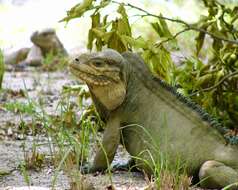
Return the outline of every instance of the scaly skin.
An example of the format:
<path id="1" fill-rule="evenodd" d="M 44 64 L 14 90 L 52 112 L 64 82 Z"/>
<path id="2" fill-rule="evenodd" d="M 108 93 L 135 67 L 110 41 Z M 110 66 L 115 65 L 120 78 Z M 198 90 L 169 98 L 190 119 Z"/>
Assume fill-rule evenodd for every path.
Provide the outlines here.
<path id="1" fill-rule="evenodd" d="M 199 175 L 201 182 L 201 186 L 208 188 L 221 188 L 225 186 L 238 181 L 238 147 L 235 145 L 227 145 L 226 141 L 223 137 L 213 126 L 218 126 L 202 109 L 175 92 L 172 88 L 160 80 L 153 77 L 141 58 L 137 55 L 129 52 L 121 54 L 113 50 L 106 50 L 98 53 L 84 54 L 75 58 L 70 65 L 71 72 L 77 77 L 85 82 L 88 86 L 97 110 L 102 118 L 106 121 L 106 127 L 103 138 L 102 145 L 107 155 L 100 147 L 95 157 L 91 172 L 101 170 L 105 170 L 112 161 L 114 157 L 117 147 L 121 140 L 129 153 L 135 160 L 137 166 L 145 171 L 149 174 L 153 174 L 156 163 L 160 162 L 161 157 L 165 157 L 170 166 L 175 166 L 178 160 L 185 166 L 186 172 L 190 175 Z"/>
<path id="2" fill-rule="evenodd" d="M 31 37 L 31 42 L 32 40 L 33 46 L 30 48 L 22 48 L 8 55 L 5 55 L 5 64 L 10 64 L 14 65 L 19 64 L 25 65 L 38 66 L 42 65 L 43 58 L 49 53 L 53 53 L 51 54 L 55 56 L 59 55 L 62 56 L 66 56 L 67 54 L 66 50 L 65 49 L 56 34 L 55 30 L 50 28 L 48 29 L 42 29 L 44 30 L 34 32 Z"/>

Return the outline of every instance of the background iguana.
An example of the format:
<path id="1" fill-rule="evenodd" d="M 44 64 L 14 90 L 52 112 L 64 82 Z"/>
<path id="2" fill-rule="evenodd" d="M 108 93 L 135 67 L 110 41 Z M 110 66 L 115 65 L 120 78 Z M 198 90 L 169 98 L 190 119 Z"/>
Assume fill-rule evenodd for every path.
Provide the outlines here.
<path id="1" fill-rule="evenodd" d="M 71 72 L 77 77 L 85 82 L 88 86 L 97 110 L 102 118 L 106 121 L 106 127 L 102 143 L 110 165 L 113 159 L 119 143 L 121 139 L 126 149 L 135 159 L 136 165 L 150 174 L 153 174 L 154 164 L 159 163 L 162 156 L 165 157 L 170 165 L 175 165 L 178 160 L 186 166 L 186 172 L 190 175 L 198 175 L 201 182 L 201 186 L 208 188 L 221 188 L 225 186 L 238 181 L 238 149 L 237 145 L 231 145 L 227 143 L 222 134 L 220 134 L 216 128 L 220 129 L 219 124 L 198 106 L 174 91 L 176 90 L 159 79 L 153 77 L 141 58 L 136 54 L 128 52 L 121 54 L 113 50 L 106 50 L 98 53 L 84 54 L 74 59 L 70 65 Z M 98 149 L 91 171 L 103 170 L 107 168 L 107 160 L 102 149 Z"/>
<path id="2" fill-rule="evenodd" d="M 35 31 L 31 36 L 31 41 L 34 45 L 30 48 L 22 48 L 10 54 L 5 56 L 5 64 L 11 64 L 15 65 L 18 64 L 36 66 L 40 66 L 42 63 L 45 56 L 50 53 L 55 56 L 59 55 L 62 56 L 68 55 L 63 45 L 56 34 L 55 30 L 51 28 L 47 28 L 40 31 Z"/>

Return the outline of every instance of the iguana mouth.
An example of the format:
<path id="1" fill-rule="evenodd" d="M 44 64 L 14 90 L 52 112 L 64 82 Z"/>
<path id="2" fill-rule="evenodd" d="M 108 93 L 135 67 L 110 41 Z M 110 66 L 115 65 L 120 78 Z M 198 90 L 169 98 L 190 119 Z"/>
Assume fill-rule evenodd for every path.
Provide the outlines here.
<path id="1" fill-rule="evenodd" d="M 72 74 L 79 78 L 83 81 L 89 84 L 94 85 L 101 86 L 105 86 L 113 82 L 113 80 L 106 76 L 97 74 L 95 73 L 97 72 L 93 72 L 92 68 L 88 66 L 84 65 L 83 67 L 78 64 L 72 63 L 70 65 L 70 70 Z M 85 68 L 86 66 L 87 70 L 87 72 Z M 89 72 L 90 71 L 92 72 Z"/>

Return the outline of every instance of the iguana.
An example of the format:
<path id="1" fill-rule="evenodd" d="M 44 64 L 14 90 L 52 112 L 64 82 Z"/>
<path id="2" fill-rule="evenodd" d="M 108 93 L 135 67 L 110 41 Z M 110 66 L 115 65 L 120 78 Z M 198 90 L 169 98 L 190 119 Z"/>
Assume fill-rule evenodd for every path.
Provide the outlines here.
<path id="1" fill-rule="evenodd" d="M 27 65 L 34 66 L 38 66 L 42 65 L 43 59 L 49 53 L 50 53 L 55 56 L 59 55 L 62 56 L 68 55 L 63 45 L 60 41 L 54 29 L 50 28 L 47 28 L 40 31 L 35 31 L 31 36 L 31 41 L 34 45 L 30 48 L 22 48 L 8 55 L 5 55 L 5 64 L 12 64 L 14 65 L 19 64 L 24 66 Z"/>
<path id="2" fill-rule="evenodd" d="M 237 145 L 228 144 L 222 134 L 218 132 L 219 124 L 197 105 L 181 95 L 177 93 L 175 89 L 159 79 L 153 76 L 140 56 L 134 53 L 126 52 L 121 54 L 110 49 L 97 53 L 82 54 L 71 61 L 70 66 L 70 71 L 78 78 L 85 82 L 89 88 L 93 101 L 100 116 L 106 123 L 106 127 L 104 133 L 102 143 L 103 147 L 99 148 L 94 159 L 93 165 L 90 170 L 91 172 L 103 170 L 112 162 L 119 143 L 122 142 L 128 152 L 135 160 L 137 167 L 142 169 L 149 174 L 153 174 L 153 170 L 156 163 L 159 163 L 161 156 L 165 157 L 171 166 L 175 165 L 178 160 L 185 165 L 186 171 L 188 175 L 198 175 L 200 180 L 201 186 L 207 188 L 221 188 L 233 183 L 238 182 L 238 149 Z"/>

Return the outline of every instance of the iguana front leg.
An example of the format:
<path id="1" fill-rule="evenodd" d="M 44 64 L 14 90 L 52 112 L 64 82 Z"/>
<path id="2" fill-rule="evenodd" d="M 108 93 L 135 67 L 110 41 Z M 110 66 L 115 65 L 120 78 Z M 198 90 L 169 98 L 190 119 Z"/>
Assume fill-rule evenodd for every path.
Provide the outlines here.
<path id="1" fill-rule="evenodd" d="M 28 54 L 26 60 L 23 61 L 24 64 L 32 66 L 38 66 L 42 65 L 43 60 L 43 56 L 41 50 L 38 46 L 34 45 L 33 45 Z"/>
<path id="2" fill-rule="evenodd" d="M 102 171 L 108 168 L 112 162 L 114 158 L 117 148 L 120 142 L 120 123 L 118 118 L 112 118 L 107 122 L 105 132 L 104 130 L 103 140 L 98 150 L 94 159 L 93 165 L 91 169 L 90 168 L 90 172 L 101 171 Z"/>

